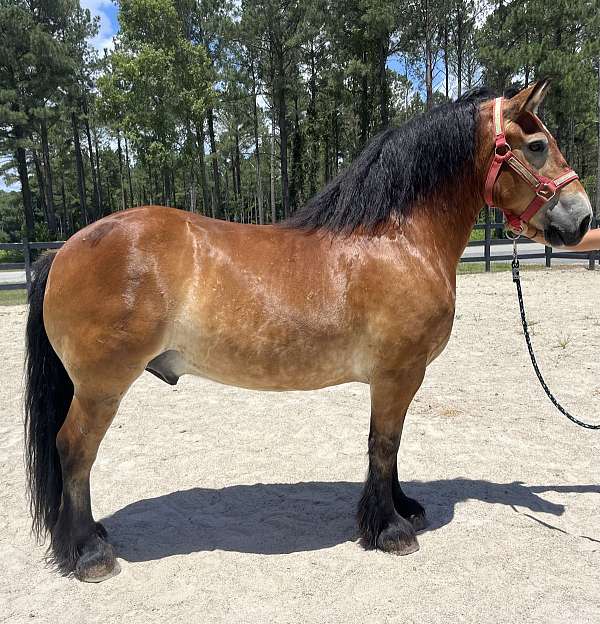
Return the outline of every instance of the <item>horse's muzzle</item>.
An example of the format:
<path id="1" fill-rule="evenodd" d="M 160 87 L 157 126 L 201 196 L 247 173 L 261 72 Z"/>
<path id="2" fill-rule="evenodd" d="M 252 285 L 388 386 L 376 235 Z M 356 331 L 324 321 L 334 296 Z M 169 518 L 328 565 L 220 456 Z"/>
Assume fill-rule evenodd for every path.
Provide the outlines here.
<path id="1" fill-rule="evenodd" d="M 577 245 L 589 229 L 592 215 L 591 207 L 586 195 L 579 193 L 562 196 L 557 204 L 548 211 L 547 218 L 547 224 L 544 230 L 544 235 L 549 244 L 554 247 L 569 246 Z"/>

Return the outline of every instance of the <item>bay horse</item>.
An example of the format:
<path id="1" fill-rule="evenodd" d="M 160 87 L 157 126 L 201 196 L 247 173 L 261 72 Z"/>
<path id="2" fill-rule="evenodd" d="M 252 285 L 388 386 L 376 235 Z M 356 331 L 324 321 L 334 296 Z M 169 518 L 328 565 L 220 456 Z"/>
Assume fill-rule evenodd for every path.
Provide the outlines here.
<path id="1" fill-rule="evenodd" d="M 245 225 L 215 220 L 168 207 L 146 206 L 112 214 L 74 234 L 56 254 L 43 256 L 36 265 L 29 301 L 26 374 L 26 457 L 33 530 L 40 537 L 50 534 L 49 559 L 62 574 L 97 582 L 118 573 L 119 566 L 103 526 L 92 517 L 89 477 L 100 444 L 128 388 L 146 370 L 172 385 L 185 373 L 240 387 L 267 390 L 311 390 L 352 381 L 370 384 L 371 408 L 367 476 L 356 517 L 364 546 L 404 555 L 419 549 L 416 533 L 427 525 L 422 504 L 406 496 L 398 480 L 397 455 L 406 412 L 424 377 L 427 365 L 442 352 L 450 336 L 454 316 L 456 268 L 486 195 L 514 219 L 528 212 L 528 219 L 553 244 L 576 244 L 590 226 L 591 205 L 575 174 L 560 188 L 567 165 L 552 136 L 535 114 L 548 86 L 542 81 L 505 99 L 496 99 L 486 90 L 475 91 L 376 137 L 349 167 L 289 219 L 275 226 Z M 526 176 L 556 182 L 553 195 L 529 181 Z M 499 128 L 508 145 L 498 146 Z M 535 202 L 541 204 L 535 212 L 527 208 Z M 509 151 L 515 161 L 503 160 Z"/>

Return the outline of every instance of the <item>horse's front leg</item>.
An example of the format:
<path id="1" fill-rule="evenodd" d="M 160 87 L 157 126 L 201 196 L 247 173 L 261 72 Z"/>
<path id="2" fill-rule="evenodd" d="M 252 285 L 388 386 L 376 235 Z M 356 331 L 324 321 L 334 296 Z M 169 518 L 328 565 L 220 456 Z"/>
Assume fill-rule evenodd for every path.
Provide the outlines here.
<path id="1" fill-rule="evenodd" d="M 403 495 L 397 480 L 397 457 L 405 416 L 409 405 L 422 382 L 425 370 L 425 364 L 407 370 L 379 373 L 371 382 L 371 423 L 369 437 L 369 467 L 366 481 L 358 510 L 358 523 L 361 536 L 366 546 L 398 554 L 409 554 L 419 549 L 414 526 L 404 516 L 403 510 L 410 511 L 404 501 L 413 501 Z"/>

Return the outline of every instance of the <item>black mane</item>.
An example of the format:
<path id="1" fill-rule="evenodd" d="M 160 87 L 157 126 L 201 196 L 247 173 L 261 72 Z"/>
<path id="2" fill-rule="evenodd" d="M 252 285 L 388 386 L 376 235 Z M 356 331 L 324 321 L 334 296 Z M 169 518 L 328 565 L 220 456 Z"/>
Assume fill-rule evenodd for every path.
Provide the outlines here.
<path id="1" fill-rule="evenodd" d="M 479 104 L 496 96 L 489 89 L 477 89 L 467 93 L 454 102 L 442 105 L 412 119 L 400 127 L 387 129 L 375 137 L 351 165 L 281 225 L 306 230 L 324 229 L 335 232 L 351 232 L 360 226 L 371 232 L 394 215 L 400 217 L 407 214 L 418 199 L 426 197 L 450 179 L 460 175 L 469 166 L 473 166 L 474 160 Z"/>

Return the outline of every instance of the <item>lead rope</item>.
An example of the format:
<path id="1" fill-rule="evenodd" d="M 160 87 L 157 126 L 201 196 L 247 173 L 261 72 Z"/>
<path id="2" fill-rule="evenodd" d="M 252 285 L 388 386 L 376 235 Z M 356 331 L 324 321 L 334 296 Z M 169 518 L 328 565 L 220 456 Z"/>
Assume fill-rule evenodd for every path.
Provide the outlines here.
<path id="1" fill-rule="evenodd" d="M 517 252 L 516 236 L 513 241 L 512 277 L 513 281 L 516 285 L 522 324 L 525 338 L 532 364 L 541 385 L 549 399 L 559 411 L 574 423 L 584 428 L 595 430 L 600 430 L 600 424 L 594 425 L 583 422 L 571 415 L 558 401 L 553 395 L 549 389 L 539 369 L 533 349 L 529 333 L 528 324 L 526 319 L 519 273 L 519 262 Z"/>

